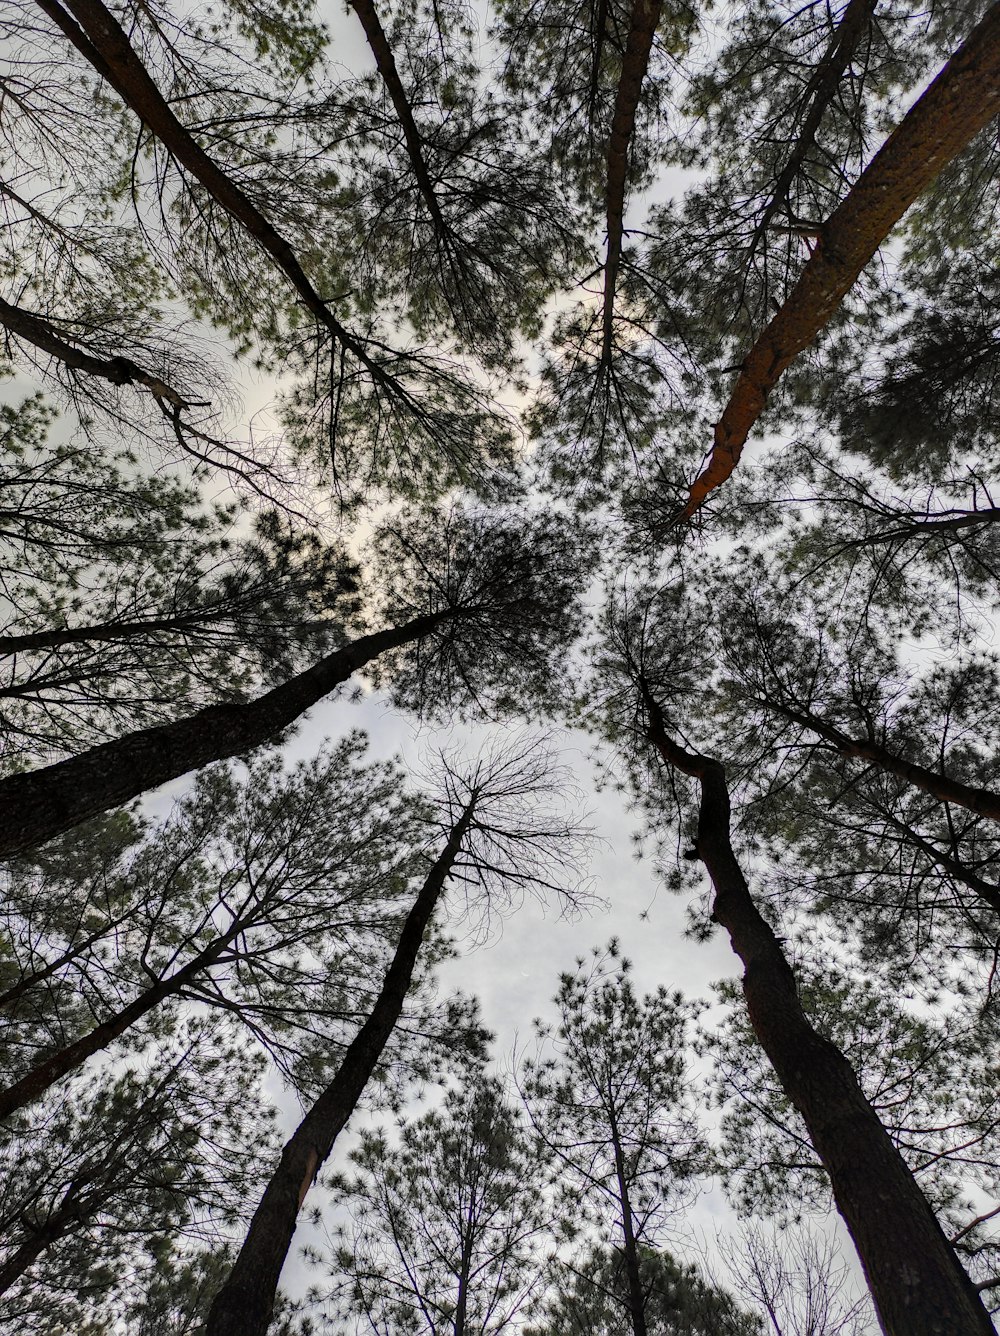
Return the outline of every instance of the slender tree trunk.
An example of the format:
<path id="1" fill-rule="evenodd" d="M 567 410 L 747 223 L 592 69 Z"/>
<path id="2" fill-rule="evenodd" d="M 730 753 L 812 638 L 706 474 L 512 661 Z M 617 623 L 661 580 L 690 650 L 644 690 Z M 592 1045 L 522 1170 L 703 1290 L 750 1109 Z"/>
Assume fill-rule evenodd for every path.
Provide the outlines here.
<path id="1" fill-rule="evenodd" d="M 471 1226 L 463 1239 L 457 1299 L 453 1321 L 453 1329 L 452 1336 L 465 1336 L 466 1332 L 471 1263 L 472 1239 L 472 1231 Z"/>
<path id="2" fill-rule="evenodd" d="M 633 1336 L 647 1336 L 647 1327 L 645 1313 L 645 1299 L 640 1272 L 637 1242 L 635 1236 L 633 1215 L 625 1170 L 623 1151 L 613 1107 L 609 1105 L 609 1110 L 619 1196 L 622 1211 L 623 1251 L 628 1292 L 630 1318 Z"/>
<path id="3" fill-rule="evenodd" d="M 40 7 L 178 161 L 225 211 L 239 221 L 287 277 L 312 315 L 382 383 L 388 384 L 391 378 L 368 357 L 363 347 L 333 315 L 328 306 L 309 281 L 288 241 L 277 232 L 233 179 L 211 159 L 177 117 L 156 86 L 114 15 L 98 0 L 66 0 L 65 8 L 59 0 L 37 0 Z"/>
<path id="4" fill-rule="evenodd" d="M 308 1111 L 282 1152 L 281 1159 L 260 1200 L 244 1243 L 231 1272 L 212 1305 L 207 1321 L 206 1336 L 266 1336 L 280 1274 L 290 1247 L 301 1205 L 340 1133 L 354 1111 L 402 1012 L 423 937 L 472 820 L 476 799 L 474 795 L 453 827 L 443 850 L 433 864 L 408 915 L 375 1005 L 348 1049 L 335 1077 Z"/>
<path id="5" fill-rule="evenodd" d="M 897 222 L 944 168 L 1000 111 L 1000 4 L 994 4 L 900 123 L 822 229 L 816 247 L 792 292 L 748 352 L 731 396 L 715 429 L 713 449 L 707 466 L 691 486 L 688 499 L 676 520 L 690 519 L 711 492 L 724 484 L 737 466 L 744 445 L 777 381 L 796 356 L 813 341 L 839 308 L 845 295 Z"/>
<path id="6" fill-rule="evenodd" d="M 133 621 L 112 621 L 83 626 L 54 628 L 44 631 L 18 635 L 0 636 L 0 657 L 33 650 L 56 648 L 69 644 L 99 642 L 114 642 L 136 638 L 141 635 L 173 631 L 188 632 L 222 620 L 226 614 L 218 614 L 214 619 L 209 611 L 201 614 L 195 611 L 187 614 Z"/>
<path id="7" fill-rule="evenodd" d="M 832 745 L 844 756 L 866 760 L 885 772 L 902 779 L 942 802 L 961 806 L 977 814 L 1000 821 L 1000 795 L 994 791 L 965 784 L 919 764 L 907 761 L 874 741 L 852 738 L 819 716 L 807 710 L 798 710 L 779 701 L 768 699 L 759 699 L 759 704 L 775 711 L 791 722 L 799 724 Z"/>
<path id="8" fill-rule="evenodd" d="M 604 279 L 601 368 L 607 370 L 612 356 L 614 303 L 623 239 L 623 221 L 629 159 L 629 148 L 635 128 L 635 120 L 652 45 L 662 9 L 661 0 L 633 0 L 631 20 L 608 144 L 606 204 L 607 244 Z"/>
<path id="9" fill-rule="evenodd" d="M 996 1336 L 988 1314 L 911 1173 L 863 1093 L 852 1068 L 838 1048 L 815 1030 L 801 1007 L 795 979 L 777 937 L 757 909 L 731 845 L 729 795 L 723 766 L 710 758 L 687 752 L 666 735 L 662 713 L 644 681 L 640 681 L 649 741 L 667 764 L 698 779 L 702 791 L 696 849 L 716 889 L 712 918 L 727 930 L 733 948 L 744 964 L 743 988 L 751 1024 L 786 1094 L 805 1121 L 813 1145 L 827 1172 L 836 1203 L 855 1243 L 884 1330 L 888 1336 Z"/>
<path id="10" fill-rule="evenodd" d="M 68 367 L 105 380 L 116 385 L 140 384 L 154 395 L 178 408 L 185 408 L 187 404 L 180 394 L 161 378 L 143 368 L 127 357 L 104 358 L 96 356 L 67 341 L 50 322 L 38 315 L 0 299 L 0 322 L 15 336 L 45 352 Z"/>
<path id="11" fill-rule="evenodd" d="M 360 637 L 259 698 L 246 703 L 212 705 L 176 721 L 134 732 L 57 763 L 0 780 L 0 859 L 25 851 L 105 811 L 201 766 L 246 752 L 269 741 L 360 668 L 384 652 L 420 638 L 457 612 L 450 609 L 419 617 L 399 626 Z"/>
<path id="12" fill-rule="evenodd" d="M 68 948 L 55 960 L 23 977 L 15 984 L 0 994 L 0 1009 L 10 1008 L 26 994 L 52 976 L 60 969 L 111 932 L 129 917 L 129 912 L 104 924 L 96 931 Z"/>
<path id="13" fill-rule="evenodd" d="M 844 74 L 862 38 L 869 29 L 878 0 L 850 0 L 825 53 L 804 91 L 803 102 L 809 104 L 794 146 L 782 170 L 776 180 L 772 194 L 755 228 L 754 243 L 764 234 L 774 214 L 786 204 L 788 194 L 814 142 L 823 117 L 839 88 Z"/>
<path id="14" fill-rule="evenodd" d="M 145 990 L 122 1010 L 94 1027 L 79 1039 L 44 1059 L 13 1085 L 0 1091 L 0 1121 L 9 1118 L 13 1113 L 42 1096 L 46 1091 L 96 1053 L 102 1051 L 167 998 L 177 994 L 193 979 L 216 963 L 223 951 L 245 929 L 245 924 L 238 919 L 226 933 L 216 939 L 183 967 Z"/>
<path id="15" fill-rule="evenodd" d="M 392 50 L 372 0 L 350 0 L 351 5 L 361 22 L 378 70 L 388 93 L 404 136 L 407 153 L 417 184 L 435 228 L 443 239 L 447 239 L 449 233 L 424 156 L 422 138 L 414 118 L 411 106 L 397 68 Z"/>

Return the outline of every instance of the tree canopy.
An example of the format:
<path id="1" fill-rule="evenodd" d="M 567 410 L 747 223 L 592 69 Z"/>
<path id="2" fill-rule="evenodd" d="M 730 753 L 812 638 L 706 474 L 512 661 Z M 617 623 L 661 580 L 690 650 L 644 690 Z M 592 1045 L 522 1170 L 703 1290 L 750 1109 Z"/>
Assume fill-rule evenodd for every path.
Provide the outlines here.
<path id="1" fill-rule="evenodd" d="M 12 1331 L 306 1333 L 318 1322 L 381 1332 L 656 1332 L 861 1331 L 864 1305 L 836 1301 L 828 1217 L 839 1211 L 888 1336 L 985 1336 L 1000 1305 L 996 1009 L 1000 930 L 998 593 L 1000 4 L 681 0 L 351 0 L 342 11 L 310 0 L 11 0 L 0 44 L 0 1149 L 0 1312 Z M 612 906 L 612 945 L 562 974 L 533 1056 L 494 1057 L 475 997 L 440 991 L 439 971 L 531 898 L 578 916 L 597 898 Z M 685 898 L 688 936 L 646 943 L 658 975 L 639 987 L 621 949 L 618 885 L 588 883 L 583 851 L 601 779 L 634 809 L 652 879 Z M 727 1280 L 696 1242 L 692 1203 L 714 1178 L 738 1218 Z M 715 933 L 732 947 L 742 977 L 685 999 L 673 975 Z M 287 1281 L 304 1231 L 325 1211 L 335 1235 L 315 1287 Z M 361 723 L 379 739 L 427 741 L 423 770 L 367 753 Z M 530 1028 L 516 980 L 506 980 L 503 1024 Z M 568 767 L 558 743 L 585 733 L 593 756 Z M 791 1232 L 803 1213 L 826 1221 L 818 1236 Z"/>

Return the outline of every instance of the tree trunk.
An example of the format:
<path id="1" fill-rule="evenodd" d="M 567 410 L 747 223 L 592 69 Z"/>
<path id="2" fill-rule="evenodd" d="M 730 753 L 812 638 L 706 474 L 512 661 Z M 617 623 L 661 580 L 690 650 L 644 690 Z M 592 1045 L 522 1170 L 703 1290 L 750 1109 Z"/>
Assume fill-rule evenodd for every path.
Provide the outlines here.
<path id="1" fill-rule="evenodd" d="M 994 791 L 965 784 L 919 764 L 907 761 L 874 741 L 854 739 L 820 717 L 807 710 L 797 710 L 773 699 L 759 699 L 759 704 L 775 711 L 791 722 L 799 724 L 831 744 L 844 756 L 867 760 L 884 772 L 892 774 L 942 802 L 961 806 L 977 814 L 1000 821 L 1000 795 Z"/>
<path id="2" fill-rule="evenodd" d="M 813 1145 L 828 1174 L 836 1204 L 854 1240 L 886 1336 L 996 1336 L 988 1314 L 911 1173 L 863 1093 L 852 1068 L 838 1048 L 815 1030 L 802 1009 L 793 972 L 772 929 L 757 910 L 731 845 L 729 795 L 723 766 L 710 758 L 688 752 L 668 738 L 659 706 L 642 680 L 639 684 L 647 717 L 647 738 L 666 763 L 699 780 L 701 796 L 696 849 L 715 887 L 712 918 L 727 930 L 733 948 L 744 964 L 743 988 L 751 1024 L 786 1094 L 805 1121 Z"/>
<path id="3" fill-rule="evenodd" d="M 335 317 L 307 277 L 287 240 L 277 232 L 233 179 L 211 159 L 177 117 L 156 86 L 114 15 L 98 0 L 66 0 L 66 8 L 57 0 L 37 0 L 38 4 L 148 128 L 221 207 L 238 220 L 285 274 L 309 311 L 343 346 L 352 352 L 380 383 L 389 384 L 392 379 L 367 356 L 363 347 Z"/>
<path id="4" fill-rule="evenodd" d="M 298 1214 L 307 1193 L 345 1124 L 353 1113 L 401 1014 L 423 937 L 472 820 L 476 800 L 474 795 L 453 828 L 442 852 L 431 867 L 403 927 L 395 953 L 374 1007 L 348 1049 L 336 1076 L 311 1107 L 284 1148 L 279 1165 L 265 1189 L 231 1273 L 215 1299 L 208 1316 L 206 1336 L 266 1336 L 280 1275 L 294 1234 Z"/>
<path id="5" fill-rule="evenodd" d="M 407 153 L 417 184 L 435 228 L 446 243 L 449 233 L 423 153 L 423 143 L 387 37 L 372 0 L 350 0 L 351 5 L 360 20 L 379 72 L 388 93 L 404 136 Z"/>
<path id="6" fill-rule="evenodd" d="M 629 1297 L 629 1310 L 633 1336 L 647 1336 L 647 1327 L 645 1315 L 645 1299 L 640 1274 L 637 1242 L 635 1237 L 633 1217 L 625 1171 L 624 1158 L 613 1107 L 609 1104 L 609 1111 L 620 1203 L 622 1211 L 623 1251 L 627 1285 Z"/>
<path id="7" fill-rule="evenodd" d="M 212 966 L 226 948 L 246 927 L 242 921 L 236 920 L 227 932 L 216 939 L 183 967 L 145 990 L 122 1010 L 93 1028 L 79 1039 L 46 1058 L 13 1085 L 0 1091 L 0 1121 L 9 1118 L 14 1112 L 42 1096 L 46 1091 L 96 1053 L 104 1050 L 139 1020 L 166 999 L 182 990 L 192 979 Z"/>
<path id="8" fill-rule="evenodd" d="M 122 620 L 72 627 L 58 627 L 44 631 L 14 635 L 0 636 L 0 657 L 33 650 L 57 648 L 70 644 L 98 642 L 116 642 L 159 632 L 189 632 L 203 626 L 209 627 L 225 618 L 225 612 L 218 612 L 213 616 L 209 608 L 200 613 L 196 610 L 186 614 L 131 621 Z"/>
<path id="9" fill-rule="evenodd" d="M 768 395 L 793 359 L 816 338 L 838 309 L 845 295 L 897 222 L 944 168 L 1000 111 L 1000 4 L 994 4 L 900 123 L 821 230 L 816 247 L 793 290 L 747 354 L 731 396 L 716 427 L 710 461 L 690 488 L 688 501 L 677 515 L 677 522 L 692 517 L 710 493 L 725 483 L 736 467 L 749 434 L 764 409 Z"/>
<path id="10" fill-rule="evenodd" d="M 633 8 L 608 144 L 606 205 L 607 247 L 604 275 L 601 369 L 606 370 L 610 364 L 613 340 L 613 321 L 615 293 L 623 240 L 623 220 L 629 158 L 629 147 L 635 127 L 635 120 L 653 41 L 661 12 L 661 0 L 633 0 Z"/>
<path id="11" fill-rule="evenodd" d="M 755 227 L 751 250 L 765 232 L 774 214 L 786 204 L 789 192 L 814 142 L 823 117 L 839 88 L 844 74 L 862 38 L 869 28 L 878 0 L 850 0 L 828 47 L 803 93 L 802 101 L 810 103 L 794 146 L 776 181 L 771 197 Z"/>
<path id="12" fill-rule="evenodd" d="M 170 780 L 209 763 L 242 754 L 269 741 L 361 667 L 384 652 L 422 637 L 456 612 L 448 608 L 442 612 L 420 616 L 402 625 L 360 637 L 257 699 L 246 703 L 212 705 L 176 721 L 134 732 L 57 763 L 0 780 L 0 859 L 14 856 Z"/>

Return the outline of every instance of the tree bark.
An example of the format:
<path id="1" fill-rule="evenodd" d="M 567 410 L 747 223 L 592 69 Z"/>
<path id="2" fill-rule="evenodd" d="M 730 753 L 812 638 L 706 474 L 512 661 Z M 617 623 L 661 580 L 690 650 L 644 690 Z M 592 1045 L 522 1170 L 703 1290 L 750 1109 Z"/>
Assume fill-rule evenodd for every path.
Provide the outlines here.
<path id="1" fill-rule="evenodd" d="M 248 703 L 212 705 L 173 722 L 137 731 L 46 767 L 0 779 L 0 859 L 19 854 L 146 791 L 208 763 L 241 754 L 272 739 L 358 669 L 386 651 L 423 637 L 441 622 L 458 614 L 452 608 L 421 616 L 402 625 L 363 636 L 322 659 L 307 670 Z"/>
<path id="2" fill-rule="evenodd" d="M 0 322 L 14 335 L 48 354 L 68 367 L 105 380 L 116 385 L 138 384 L 149 390 L 155 397 L 165 400 L 178 409 L 188 407 L 187 401 L 171 386 L 153 373 L 146 370 L 127 357 L 104 358 L 96 356 L 65 340 L 51 323 L 38 315 L 0 299 Z"/>
<path id="3" fill-rule="evenodd" d="M 423 937 L 472 820 L 476 799 L 474 794 L 451 831 L 446 844 L 429 871 L 404 924 L 393 959 L 374 1006 L 349 1048 L 335 1077 L 311 1107 L 284 1148 L 279 1165 L 265 1189 L 231 1273 L 214 1300 L 207 1319 L 206 1336 L 266 1336 L 280 1274 L 290 1246 L 301 1206 L 324 1161 L 357 1105 L 402 1011 Z"/>
<path id="4" fill-rule="evenodd" d="M 606 205 L 607 235 L 602 322 L 601 371 L 609 367 L 612 354 L 614 303 L 623 239 L 623 221 L 630 147 L 644 78 L 648 69 L 649 58 L 662 7 L 661 0 L 633 0 L 631 23 L 625 50 L 608 145 Z"/>
<path id="5" fill-rule="evenodd" d="M 239 221 L 288 278 L 305 306 L 339 343 L 351 352 L 381 384 L 390 384 L 391 378 L 367 355 L 361 343 L 334 317 L 328 306 L 309 281 L 288 241 L 277 232 L 233 179 L 213 161 L 174 114 L 131 45 L 115 16 L 98 0 L 67 0 L 65 9 L 59 0 L 36 0 L 41 8 L 175 158 L 225 211 Z"/>
<path id="6" fill-rule="evenodd" d="M 994 4 L 900 123 L 821 230 L 817 245 L 790 295 L 748 352 L 731 396 L 715 428 L 713 448 L 707 465 L 689 489 L 689 499 L 676 517 L 677 523 L 693 516 L 710 493 L 724 484 L 736 467 L 749 434 L 764 409 L 769 394 L 786 368 L 828 323 L 855 281 L 897 222 L 944 168 L 1000 111 L 1000 4 Z"/>
<path id="7" fill-rule="evenodd" d="M 752 1027 L 786 1094 L 805 1121 L 812 1143 L 828 1174 L 836 1204 L 853 1238 L 886 1336 L 995 1336 L 995 1329 L 979 1297 L 916 1182 L 863 1093 L 852 1068 L 838 1048 L 814 1029 L 801 1007 L 795 979 L 777 937 L 757 909 L 731 845 L 729 795 L 723 766 L 713 759 L 686 751 L 667 735 L 660 707 L 641 678 L 639 684 L 645 710 L 647 739 L 667 764 L 699 780 L 701 795 L 696 850 L 713 883 L 715 894 L 712 918 L 725 928 L 744 967 L 743 988 Z"/>

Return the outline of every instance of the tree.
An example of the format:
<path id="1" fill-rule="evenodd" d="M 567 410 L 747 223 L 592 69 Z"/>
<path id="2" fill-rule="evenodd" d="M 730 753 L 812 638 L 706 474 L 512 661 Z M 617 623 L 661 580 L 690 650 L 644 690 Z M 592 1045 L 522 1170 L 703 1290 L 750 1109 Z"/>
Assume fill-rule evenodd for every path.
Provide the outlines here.
<path id="1" fill-rule="evenodd" d="M 664 987 L 642 998 L 636 996 L 629 975 L 630 969 L 615 941 L 588 966 L 582 960 L 575 975 L 563 975 L 556 998 L 560 1019 L 554 1031 L 537 1024 L 539 1040 L 554 1053 L 524 1063 L 521 1090 L 534 1128 L 558 1164 L 568 1218 L 578 1220 L 582 1211 L 621 1256 L 624 1273 L 623 1310 L 635 1336 L 646 1336 L 650 1280 L 642 1276 L 642 1250 L 655 1248 L 667 1219 L 683 1199 L 685 1184 L 703 1163 L 704 1148 L 695 1121 L 684 1061 L 691 1009 Z"/>
<path id="2" fill-rule="evenodd" d="M 234 1267 L 212 1304 L 207 1327 L 208 1336 L 266 1332 L 280 1275 L 304 1199 L 356 1107 L 401 1014 L 428 926 L 450 878 L 463 888 L 468 901 L 488 902 L 529 890 L 572 895 L 577 877 L 573 856 L 582 831 L 574 823 L 555 820 L 543 808 L 561 779 L 537 742 L 521 748 L 500 749 L 463 769 L 444 758 L 439 799 L 441 841 L 400 933 L 395 953 L 373 1007 L 348 1047 L 337 1073 L 316 1099 L 285 1146 L 279 1164 L 266 1185 Z"/>
<path id="3" fill-rule="evenodd" d="M 539 517 L 527 521 L 459 512 L 428 533 L 421 525 L 387 533 L 381 545 L 382 559 L 398 558 L 388 572 L 383 605 L 387 614 L 406 611 L 409 618 L 352 640 L 246 704 L 213 704 L 175 721 L 128 734 L 62 762 L 0 780 L 0 809 L 4 814 L 0 851 L 10 857 L 148 790 L 210 762 L 240 755 L 277 737 L 311 707 L 368 664 L 397 650 L 398 694 L 411 693 L 428 711 L 480 700 L 478 694 L 502 682 L 505 700 L 523 683 L 530 688 L 547 670 L 557 652 L 577 630 L 579 613 L 579 569 L 592 559 L 580 548 L 579 534 Z M 490 638 L 498 656 L 485 652 L 482 638 Z M 415 540 L 418 533 L 428 539 L 425 552 Z M 410 585 L 405 577 L 415 570 L 420 576 Z"/>
<path id="4" fill-rule="evenodd" d="M 544 1249 L 547 1206 L 542 1192 L 544 1161 L 497 1080 L 479 1074 L 468 1086 L 447 1093 L 441 1107 L 393 1128 L 392 1142 L 384 1131 L 363 1134 L 360 1148 L 352 1156 L 353 1177 L 337 1179 L 338 1198 L 347 1204 L 352 1215 L 332 1259 L 340 1276 L 328 1295 L 344 1320 L 362 1330 L 398 1336 L 419 1332 L 491 1335 L 518 1329 L 519 1315 L 547 1264 Z"/>
<path id="5" fill-rule="evenodd" d="M 365 740 L 355 735 L 285 775 L 266 753 L 239 783 L 227 768 L 206 771 L 172 817 L 147 832 L 124 818 L 96 829 L 89 848 L 85 831 L 46 849 L 40 862 L 16 869 L 5 906 L 8 980 L 3 1005 L 10 1044 L 0 1111 L 5 1119 L 87 1061 L 124 1038 L 136 1026 L 163 1031 L 179 1008 L 193 1003 L 231 1015 L 305 1096 L 321 1084 L 354 1017 L 363 1013 L 420 861 L 427 817 L 418 799 L 403 791 L 398 767 L 362 763 Z"/>
<path id="6" fill-rule="evenodd" d="M 998 1190 L 995 1173 L 997 1125 L 991 1092 L 998 1059 L 993 1023 L 973 1002 L 928 996 L 912 988 L 902 996 L 886 993 L 882 978 L 851 963 L 798 966 L 802 1002 L 815 1026 L 847 1055 L 869 1100 L 978 1285 L 996 1277 L 998 1243 L 990 1228 Z M 717 1096 L 724 1110 L 720 1163 L 728 1188 L 743 1210 L 769 1214 L 784 1222 L 805 1210 L 829 1210 L 829 1182 L 800 1121 L 749 1039 L 747 1020 L 734 1007 L 721 1030 L 708 1041 L 717 1066 Z M 759 1237 L 746 1260 L 759 1272 L 767 1245 Z M 801 1241 L 803 1268 L 817 1248 Z M 789 1237 L 788 1255 L 792 1259 L 801 1248 L 793 1232 Z M 724 993 L 732 1008 L 735 989 L 727 984 Z M 787 1288 L 776 1274 L 775 1287 Z"/>
<path id="7" fill-rule="evenodd" d="M 644 1290 L 646 1326 L 650 1336 L 759 1336 L 760 1319 L 739 1307 L 730 1294 L 707 1283 L 696 1268 L 678 1263 L 669 1253 L 642 1246 L 639 1251 L 639 1268 Z M 560 1287 L 547 1298 L 541 1319 L 527 1328 L 527 1336 L 611 1336 L 621 1330 L 621 1313 L 629 1304 L 621 1250 L 613 1248 L 594 1248 L 571 1266 L 560 1268 Z"/>
<path id="8" fill-rule="evenodd" d="M 241 1217 L 244 1191 L 257 1177 L 274 1141 L 271 1114 L 259 1101 L 263 1062 L 239 1051 L 232 1028 L 218 1021 L 191 1024 L 156 1053 L 135 1055 L 123 1071 L 88 1077 L 6 1128 L 0 1142 L 4 1171 L 0 1210 L 0 1308 L 6 1321 L 26 1331 L 80 1330 L 119 1309 L 126 1294 L 140 1295 L 155 1274 L 159 1256 L 172 1240 L 217 1239 Z"/>
<path id="9" fill-rule="evenodd" d="M 79 439 L 56 445 L 44 440 L 54 415 L 39 397 L 4 407 L 2 437 L 4 497 L 0 521 L 0 567 L 4 604 L 0 638 L 2 729 L 8 763 L 81 751 L 118 733 L 170 718 L 200 702 L 219 698 L 219 683 L 227 683 L 229 699 L 240 699 L 263 684 L 282 680 L 341 640 L 355 610 L 358 573 L 338 543 L 326 544 L 315 533 L 272 510 L 256 513 L 251 534 L 239 534 L 249 520 L 234 508 L 204 506 L 200 493 L 205 471 L 191 478 L 140 472 L 128 451 L 111 460 L 95 455 Z"/>
<path id="10" fill-rule="evenodd" d="M 692 857 L 704 862 L 713 886 L 712 920 L 724 928 L 744 967 L 742 985 L 751 1025 L 785 1093 L 805 1121 L 811 1142 L 829 1174 L 834 1197 L 858 1250 L 881 1322 L 887 1331 L 942 1333 L 959 1320 L 970 1333 L 991 1329 L 987 1313 L 926 1200 L 859 1085 L 856 1076 L 840 1049 L 817 1031 L 803 1010 L 794 975 L 777 934 L 758 909 L 733 849 L 730 833 L 730 796 L 724 768 L 716 759 L 684 748 L 668 733 L 663 709 L 655 693 L 663 682 L 668 693 L 677 690 L 666 664 L 657 662 L 654 628 L 624 616 L 619 624 L 619 672 L 632 692 L 630 727 L 638 747 L 650 749 L 669 770 L 695 779 L 701 794 Z M 922 1256 L 922 1271 L 916 1285 L 903 1257 Z"/>

